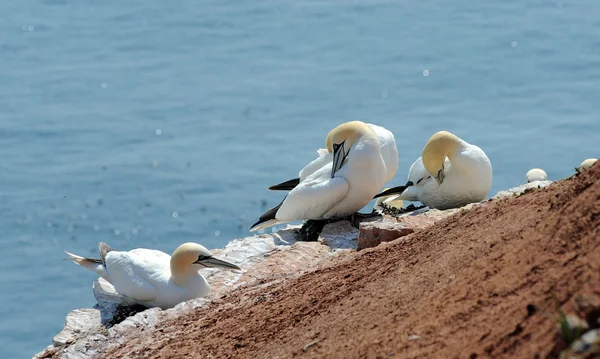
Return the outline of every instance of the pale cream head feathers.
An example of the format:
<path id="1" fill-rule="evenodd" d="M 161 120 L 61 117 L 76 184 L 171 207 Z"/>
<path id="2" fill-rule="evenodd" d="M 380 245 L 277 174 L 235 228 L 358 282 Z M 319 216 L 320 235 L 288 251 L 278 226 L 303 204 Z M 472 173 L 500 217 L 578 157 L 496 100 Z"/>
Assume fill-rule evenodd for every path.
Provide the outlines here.
<path id="1" fill-rule="evenodd" d="M 457 151 L 461 141 L 459 137 L 447 131 L 439 131 L 430 138 L 423 149 L 422 158 L 424 166 L 428 173 L 437 178 L 440 173 L 442 173 L 443 165 L 446 157 L 450 157 Z"/>
<path id="2" fill-rule="evenodd" d="M 189 274 L 197 274 L 200 268 L 221 268 L 237 270 L 242 270 L 239 266 L 221 259 L 214 257 L 210 251 L 200 244 L 189 242 L 181 245 L 173 252 L 170 263 L 171 273 L 175 282 L 180 285 L 186 281 L 185 276 Z"/>
<path id="3" fill-rule="evenodd" d="M 354 143 L 357 139 L 364 135 L 370 135 L 375 136 L 373 130 L 362 121 L 351 121 L 342 124 L 336 127 L 329 132 L 326 139 L 326 143 L 327 149 L 330 153 L 333 152 L 333 144 L 339 144 L 345 141 L 345 147 L 349 149 Z"/>
<path id="4" fill-rule="evenodd" d="M 200 259 L 198 258 L 205 258 L 207 259 L 212 257 L 212 253 L 202 245 L 195 243 L 189 242 L 181 245 L 174 251 L 171 257 L 171 269 L 172 273 L 187 273 L 198 270 L 191 266 Z"/>

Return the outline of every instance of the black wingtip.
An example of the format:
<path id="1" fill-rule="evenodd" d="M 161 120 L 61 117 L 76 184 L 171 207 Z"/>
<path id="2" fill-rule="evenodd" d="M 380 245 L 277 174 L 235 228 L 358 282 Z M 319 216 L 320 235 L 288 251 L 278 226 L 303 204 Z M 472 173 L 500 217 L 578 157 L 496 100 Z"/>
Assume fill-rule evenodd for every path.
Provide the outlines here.
<path id="1" fill-rule="evenodd" d="M 382 192 L 378 194 L 373 197 L 375 199 L 381 197 L 393 195 L 400 194 L 406 190 L 407 186 L 405 185 L 403 186 L 399 186 L 391 188 Z"/>
<path id="2" fill-rule="evenodd" d="M 250 227 L 251 229 L 261 224 L 262 223 L 276 218 L 276 214 L 279 209 L 285 200 L 286 196 L 279 205 L 275 206 L 259 217 L 259 220 Z"/>
<path id="3" fill-rule="evenodd" d="M 290 180 L 283 182 L 279 184 L 268 187 L 269 190 L 285 190 L 289 191 L 293 189 L 300 183 L 300 179 L 299 178 L 295 178 Z"/>

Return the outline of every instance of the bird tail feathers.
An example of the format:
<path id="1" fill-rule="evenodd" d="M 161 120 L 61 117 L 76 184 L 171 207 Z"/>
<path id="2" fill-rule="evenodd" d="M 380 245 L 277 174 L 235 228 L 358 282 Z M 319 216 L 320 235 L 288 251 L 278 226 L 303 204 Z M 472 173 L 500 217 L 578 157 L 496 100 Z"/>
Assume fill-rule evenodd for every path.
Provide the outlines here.
<path id="1" fill-rule="evenodd" d="M 76 255 L 66 251 L 64 252 L 70 257 L 64 260 L 71 260 L 78 265 L 85 268 L 90 270 L 96 273 L 100 276 L 106 279 L 106 275 L 107 275 L 102 259 L 96 258 L 89 258 Z"/>
<path id="2" fill-rule="evenodd" d="M 255 224 L 250 230 L 252 232 L 267 228 L 280 223 L 285 223 L 288 221 L 282 221 L 275 219 L 271 219 L 264 222 Z"/>

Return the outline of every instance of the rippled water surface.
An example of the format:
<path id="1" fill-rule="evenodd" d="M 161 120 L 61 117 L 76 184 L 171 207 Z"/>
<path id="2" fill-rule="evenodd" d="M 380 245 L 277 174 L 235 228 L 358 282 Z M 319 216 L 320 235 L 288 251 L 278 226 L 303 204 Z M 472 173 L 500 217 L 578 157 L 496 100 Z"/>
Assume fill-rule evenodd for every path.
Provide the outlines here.
<path id="1" fill-rule="evenodd" d="M 485 149 L 494 166 L 493 192 L 522 183 L 527 169 L 542 166 L 553 180 L 568 176 L 584 158 L 598 156 L 600 95 L 600 3 L 596 1 L 440 1 L 436 2 L 382 1 L 165 1 L 11 0 L 0 2 L 0 143 L 2 148 L 0 200 L 1 253 L 0 330 L 2 358 L 29 357 L 49 344 L 70 310 L 95 304 L 90 285 L 96 276 L 64 260 L 63 250 L 94 256 L 98 240 L 117 248 L 150 247 L 170 252 L 183 241 L 197 241 L 211 248 L 222 247 L 228 240 L 249 235 L 248 228 L 266 208 L 279 202 L 283 193 L 268 193 L 266 186 L 294 177 L 324 143 L 324 135 L 343 120 L 360 119 L 383 125 L 396 134 L 401 163 L 394 184 L 404 184 L 409 167 L 431 133 L 444 128 Z"/>

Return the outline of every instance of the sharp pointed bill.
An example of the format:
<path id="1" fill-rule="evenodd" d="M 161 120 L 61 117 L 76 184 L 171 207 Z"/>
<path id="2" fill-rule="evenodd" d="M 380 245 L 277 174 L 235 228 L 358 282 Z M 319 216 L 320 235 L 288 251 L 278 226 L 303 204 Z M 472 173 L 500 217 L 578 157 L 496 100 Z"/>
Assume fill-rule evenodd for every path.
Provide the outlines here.
<path id="1" fill-rule="evenodd" d="M 398 199 L 398 195 L 392 195 L 390 196 L 381 196 L 377 198 L 374 205 L 373 210 L 374 211 L 380 214 L 384 214 L 385 210 L 384 205 L 388 208 L 393 208 L 402 209 L 404 206 L 403 200 Z M 382 193 L 391 189 L 389 188 L 385 188 Z"/>
<path id="2" fill-rule="evenodd" d="M 280 205 L 268 211 L 250 229 L 254 231 L 280 223 L 284 223 L 296 220 L 325 219 L 340 217 L 352 214 L 364 207 L 384 184 L 388 174 L 385 162 L 382 156 L 381 144 L 376 133 L 369 125 L 359 121 L 353 121 L 342 124 L 331 131 L 327 137 L 328 153 L 332 154 L 330 160 L 303 179 L 301 177 L 299 183 L 287 196 Z"/>
<path id="3" fill-rule="evenodd" d="M 344 147 L 345 141 L 341 141 L 343 142 L 340 144 L 333 144 L 333 166 L 331 174 L 331 178 L 334 178 L 336 172 L 341 169 L 347 156 L 347 154 Z"/>
<path id="4" fill-rule="evenodd" d="M 439 184 L 437 185 L 442 185 L 443 182 L 445 177 L 444 167 L 443 163 L 442 166 L 440 170 L 438 172 L 436 177 L 435 175 L 436 182 Z"/>
<path id="5" fill-rule="evenodd" d="M 422 155 L 412 165 L 409 171 L 408 182 L 406 186 L 400 186 L 381 193 L 375 197 L 399 194 L 398 199 L 410 201 L 418 201 L 431 208 L 444 209 L 460 207 L 470 203 L 483 200 L 491 188 L 492 180 L 492 166 L 487 156 L 478 146 L 470 144 L 451 133 L 446 131 L 440 131 L 432 136 L 424 147 Z"/>
<path id="6" fill-rule="evenodd" d="M 66 252 L 75 263 L 94 272 L 111 283 L 118 293 L 128 298 L 133 302 L 148 307 L 170 308 L 180 303 L 194 298 L 207 296 L 210 292 L 210 287 L 207 281 L 197 270 L 204 268 L 217 268 L 241 270 L 236 264 L 214 257 L 208 249 L 196 243 L 184 243 L 177 248 L 171 256 L 163 252 L 155 250 L 140 248 L 129 251 L 116 251 L 101 241 L 99 248 L 101 259 L 89 258 L 79 256 Z"/>
<path id="7" fill-rule="evenodd" d="M 408 181 L 406 185 L 394 187 L 383 191 L 378 194 L 373 197 L 375 198 L 386 197 L 403 193 L 408 187 L 413 185 L 412 181 Z"/>
<path id="8" fill-rule="evenodd" d="M 226 269 L 241 270 L 241 268 L 237 265 L 233 263 L 214 257 L 210 257 L 206 258 L 200 258 L 196 261 L 193 263 L 201 265 L 208 268 L 221 268 Z"/>
<path id="9" fill-rule="evenodd" d="M 386 168 L 386 183 L 392 179 L 395 175 L 398 167 L 398 153 L 395 139 L 393 134 L 388 130 L 383 127 L 372 124 L 365 124 L 373 130 L 379 141 L 381 154 Z M 269 187 L 269 190 L 283 190 L 290 191 L 309 176 L 328 164 L 332 163 L 333 159 L 333 150 L 331 142 L 331 131 L 326 138 L 326 148 L 317 150 L 318 157 L 305 166 L 299 173 L 299 177 L 294 179 L 289 180 L 273 186 Z"/>

